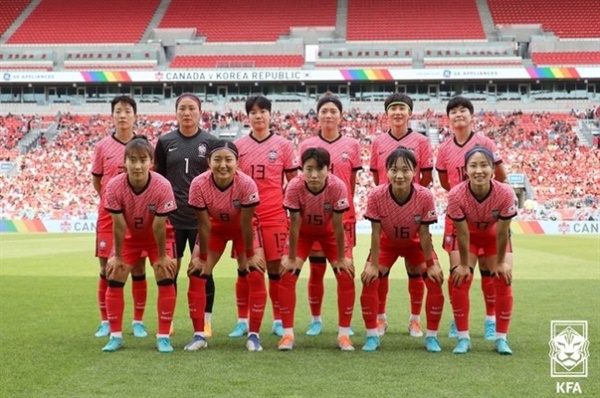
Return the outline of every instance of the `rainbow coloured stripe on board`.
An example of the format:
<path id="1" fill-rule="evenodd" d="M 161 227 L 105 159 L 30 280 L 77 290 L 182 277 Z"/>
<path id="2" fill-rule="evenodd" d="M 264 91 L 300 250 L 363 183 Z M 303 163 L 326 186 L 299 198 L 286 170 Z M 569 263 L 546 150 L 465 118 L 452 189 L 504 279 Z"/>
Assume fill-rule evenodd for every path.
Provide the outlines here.
<path id="1" fill-rule="evenodd" d="M 576 68 L 572 67 L 537 67 L 535 68 L 527 68 L 527 72 L 531 78 L 542 79 L 576 79 L 581 78 Z"/>
<path id="2" fill-rule="evenodd" d="M 536 221 L 513 221 L 511 224 L 511 229 L 513 234 L 529 234 L 527 235 L 536 234 L 545 234 L 545 233 L 541 225 Z"/>
<path id="3" fill-rule="evenodd" d="M 392 81 L 394 80 L 389 70 L 385 69 L 342 69 L 340 71 L 346 81 L 354 81 L 358 80 L 369 81 Z"/>
<path id="4" fill-rule="evenodd" d="M 124 71 L 82 71 L 81 73 L 83 77 L 86 82 L 131 82 L 132 80 L 128 72 Z"/>
<path id="5" fill-rule="evenodd" d="M 0 232 L 17 232 L 21 233 L 26 232 L 39 232 L 44 233 L 48 231 L 42 221 L 38 219 L 32 220 L 18 220 L 0 220 Z"/>

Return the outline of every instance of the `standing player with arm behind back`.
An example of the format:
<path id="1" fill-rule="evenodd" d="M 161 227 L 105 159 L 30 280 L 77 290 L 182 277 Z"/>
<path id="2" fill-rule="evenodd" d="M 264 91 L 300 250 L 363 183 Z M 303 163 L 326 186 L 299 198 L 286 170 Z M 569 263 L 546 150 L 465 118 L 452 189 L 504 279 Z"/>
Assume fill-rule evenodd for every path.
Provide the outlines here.
<path id="1" fill-rule="evenodd" d="M 252 130 L 248 135 L 234 142 L 240 151 L 239 169 L 253 179 L 258 187 L 261 202 L 254 211 L 259 223 L 255 226 L 259 247 L 255 252 L 266 261 L 269 283 L 269 294 L 272 303 L 273 321 L 272 332 L 279 337 L 283 337 L 283 331 L 279 306 L 279 283 L 281 262 L 288 236 L 289 224 L 286 212 L 283 207 L 284 185 L 297 175 L 298 165 L 293 145 L 290 141 L 269 131 L 271 108 L 271 101 L 262 95 L 248 97 L 245 105 Z M 236 283 L 236 300 L 238 311 L 238 321 L 230 337 L 240 337 L 248 333 L 248 304 L 249 288 L 246 276 L 248 271 L 238 269 L 238 277 Z"/>
<path id="2" fill-rule="evenodd" d="M 100 275 L 97 292 L 101 318 L 101 323 L 95 335 L 97 337 L 108 337 L 110 330 L 106 309 L 106 293 L 108 286 L 108 282 L 106 278 L 106 264 L 113 250 L 112 219 L 110 213 L 105 210 L 105 192 L 108 181 L 124 170 L 124 153 L 126 144 L 136 136 L 133 131 L 137 115 L 137 104 L 133 98 L 126 96 L 117 96 L 111 102 L 111 112 L 116 131 L 109 136 L 104 138 L 95 146 L 92 167 L 93 182 L 94 188 L 100 197 L 96 235 L 96 256 L 99 260 L 100 268 Z M 144 258 L 132 269 L 132 292 L 134 307 L 132 329 L 135 337 L 147 337 L 147 330 L 143 323 L 147 294 L 147 284 L 145 272 Z"/>
<path id="3" fill-rule="evenodd" d="M 451 99 L 447 105 L 447 115 L 454 134 L 453 138 L 442 143 L 439 148 L 436 166 L 439 176 L 441 186 L 447 191 L 467 179 L 464 159 L 467 152 L 476 146 L 482 146 L 494 154 L 493 175 L 496 180 L 502 182 L 506 181 L 506 173 L 494 142 L 482 134 L 473 132 L 472 127 L 474 109 L 470 100 L 459 96 Z M 481 287 L 485 301 L 486 317 L 484 324 L 484 335 L 486 340 L 494 340 L 496 323 L 495 310 L 495 293 L 494 282 L 489 265 L 485 257 L 481 256 L 478 260 L 481 277 Z M 449 254 L 451 267 L 459 263 L 459 251 L 456 230 L 451 220 L 446 217 L 443 245 L 444 250 Z M 454 338 L 458 337 L 455 321 L 452 321 L 449 337 Z M 512 246 L 509 239 L 507 255 L 512 261 Z M 449 279 L 448 288 L 451 298 L 453 285 Z"/>
<path id="4" fill-rule="evenodd" d="M 179 272 L 186 245 L 192 253 L 197 234 L 197 223 L 194 210 L 188 205 L 189 188 L 193 179 L 208 169 L 207 153 L 210 146 L 216 139 L 213 135 L 200 129 L 201 105 L 200 99 L 196 95 L 189 93 L 184 93 L 176 99 L 176 113 L 179 126 L 178 129 L 160 137 L 156 145 L 155 154 L 155 171 L 164 176 L 170 181 L 176 198 L 178 209 L 169 216 L 169 220 L 174 228 L 177 253 L 177 272 Z M 205 330 L 207 338 L 212 335 L 211 320 L 215 289 L 214 281 L 211 274 L 206 281 L 207 296 L 205 312 L 206 319 Z"/>
<path id="5" fill-rule="evenodd" d="M 414 172 L 414 178 L 415 182 L 425 187 L 429 186 L 432 180 L 432 176 L 434 157 L 433 152 L 429 138 L 414 131 L 408 126 L 413 110 L 413 100 L 405 94 L 399 93 L 393 93 L 388 96 L 383 104 L 390 124 L 390 130 L 386 133 L 379 136 L 374 140 L 371 150 L 370 170 L 373 174 L 373 178 L 376 185 L 388 183 L 386 164 L 387 157 L 397 148 L 402 146 L 411 150 L 415 155 L 417 162 Z M 420 274 L 411 274 L 408 264 L 404 264 L 408 277 L 408 288 L 410 299 L 411 314 L 409 318 L 408 329 L 410 336 L 419 337 L 423 335 L 421 327 L 420 316 L 425 290 L 425 284 Z M 387 296 L 389 289 L 389 273 L 380 279 L 379 290 L 378 331 L 379 335 L 384 335 L 388 325 L 386 313 Z M 436 262 L 437 258 L 434 250 L 433 257 Z"/>

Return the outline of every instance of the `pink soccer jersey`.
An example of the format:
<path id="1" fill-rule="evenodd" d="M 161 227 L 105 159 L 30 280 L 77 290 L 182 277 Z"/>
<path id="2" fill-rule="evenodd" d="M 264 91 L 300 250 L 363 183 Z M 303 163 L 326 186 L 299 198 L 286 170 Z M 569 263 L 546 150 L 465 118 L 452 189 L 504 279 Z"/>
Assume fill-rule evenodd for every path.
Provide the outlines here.
<path id="1" fill-rule="evenodd" d="M 408 198 L 402 203 L 398 202 L 392 194 L 392 186 L 389 184 L 380 185 L 372 189 L 368 196 L 368 202 L 365 217 L 371 221 L 380 223 L 386 239 L 400 246 L 409 245 L 416 239 L 419 239 L 419 229 L 422 224 L 432 224 L 437 222 L 437 217 L 434 198 L 430 190 L 415 183 L 412 184 L 411 192 Z"/>
<path id="2" fill-rule="evenodd" d="M 223 189 L 218 187 L 215 183 L 213 179 L 212 171 L 209 170 L 194 178 L 190 186 L 189 201 L 189 205 L 198 210 L 207 210 L 211 221 L 212 228 L 223 231 L 240 231 L 241 213 L 241 207 L 252 207 L 260 204 L 257 185 L 249 176 L 238 170 L 234 175 L 232 183 L 227 187 Z"/>
<path id="3" fill-rule="evenodd" d="M 429 138 L 409 129 L 408 133 L 403 137 L 399 139 L 393 136 L 390 131 L 377 137 L 372 144 L 370 162 L 370 168 L 371 172 L 377 172 L 380 185 L 388 182 L 386 166 L 387 157 L 396 149 L 401 146 L 405 147 L 413 151 L 417 160 L 417 167 L 415 168 L 414 181 L 420 183 L 420 173 L 423 171 L 432 171 L 434 164 L 434 155 Z"/>
<path id="4" fill-rule="evenodd" d="M 355 139 L 341 135 L 335 140 L 331 142 L 325 140 L 320 133 L 318 136 L 314 136 L 306 140 L 301 143 L 299 153 L 301 154 L 307 149 L 313 147 L 325 148 L 330 154 L 331 163 L 329 169 L 330 172 L 341 179 L 347 188 L 350 209 L 344 214 L 344 220 L 354 222 L 356 218 L 353 196 L 353 188 L 351 182 L 351 178 L 354 173 L 362 168 L 361 149 L 359 142 Z"/>
<path id="5" fill-rule="evenodd" d="M 254 211 L 263 226 L 273 223 L 281 224 L 287 217 L 283 208 L 283 189 L 285 172 L 292 172 L 298 170 L 298 163 L 292 142 L 272 133 L 264 141 L 257 141 L 251 134 L 241 138 L 235 142 L 239 152 L 239 169 L 253 179 L 257 186 L 261 202 Z"/>
<path id="6" fill-rule="evenodd" d="M 450 187 L 454 187 L 461 182 L 467 179 L 465 169 L 465 156 L 467 152 L 477 145 L 484 147 L 494 154 L 494 162 L 496 165 L 501 163 L 502 161 L 494 142 L 482 134 L 478 133 L 471 133 L 467 141 L 461 145 L 457 143 L 455 138 L 446 141 L 441 144 L 439 148 L 436 164 L 436 170 L 439 172 L 447 172 Z"/>
<path id="7" fill-rule="evenodd" d="M 127 239 L 132 239 L 139 243 L 154 242 L 153 227 L 154 216 L 165 216 L 177 208 L 170 182 L 159 174 L 151 171 L 148 184 L 142 192 L 136 193 L 132 190 L 127 174 L 123 173 L 110 180 L 106 189 L 106 198 L 105 202 L 106 210 L 112 213 L 123 213 L 127 224 Z"/>
<path id="8" fill-rule="evenodd" d="M 320 192 L 314 193 L 308 189 L 303 176 L 301 175 L 291 180 L 287 187 L 284 200 L 284 207 L 292 212 L 301 212 L 302 219 L 300 229 L 301 234 L 308 234 L 317 236 L 332 233 L 333 229 L 331 221 L 334 212 L 346 212 L 349 208 L 347 189 L 342 180 L 334 175 L 329 174 L 326 181 L 325 185 Z"/>
<path id="9" fill-rule="evenodd" d="M 470 233 L 479 234 L 484 234 L 492 230 L 499 219 L 510 219 L 517 215 L 516 197 L 512 188 L 508 185 L 492 180 L 491 190 L 484 199 L 478 200 L 473 194 L 469 185 L 469 181 L 465 181 L 452 188 L 448 196 L 448 206 L 447 211 L 448 217 L 454 221 L 459 221 L 466 220 L 469 226 Z"/>

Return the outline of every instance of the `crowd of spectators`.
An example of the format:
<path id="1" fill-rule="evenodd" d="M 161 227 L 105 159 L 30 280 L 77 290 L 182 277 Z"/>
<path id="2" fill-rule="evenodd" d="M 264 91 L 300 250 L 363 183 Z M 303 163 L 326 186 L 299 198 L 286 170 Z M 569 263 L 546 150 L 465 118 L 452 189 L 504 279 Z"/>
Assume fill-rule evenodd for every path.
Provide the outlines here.
<path id="1" fill-rule="evenodd" d="M 475 115 L 475 130 L 492 138 L 497 143 L 508 173 L 524 173 L 529 181 L 536 199 L 526 201 L 520 215 L 522 219 L 553 220 L 569 219 L 582 220 L 600 219 L 599 203 L 600 191 L 600 151 L 597 147 L 581 146 L 573 129 L 576 117 L 571 114 L 533 113 L 524 115 L 520 112 L 502 113 L 481 111 Z M 55 138 L 38 146 L 19 158 L 20 171 L 16 177 L 0 177 L 1 202 L 0 218 L 40 218 L 44 219 L 95 218 L 99 199 L 92 187 L 90 169 L 94 144 L 113 129 L 111 117 L 105 116 L 89 116 L 62 114 L 59 123 L 59 132 Z M 388 130 L 385 114 L 362 112 L 358 109 L 352 109 L 344 113 L 342 131 L 358 140 L 361 144 L 364 169 L 358 173 L 355 202 L 359 219 L 366 208 L 366 197 L 374 182 L 368 170 L 371 143 L 374 137 Z M 275 133 L 285 136 L 296 145 L 319 130 L 315 116 L 312 110 L 307 114 L 296 112 L 284 114 L 277 112 L 272 113 L 272 128 Z M 153 143 L 162 135 L 177 128 L 174 116 L 139 115 L 135 133 L 148 136 Z M 248 125 L 246 115 L 240 112 L 203 112 L 202 128 L 210 131 Z M 439 127 L 439 140 L 451 138 L 446 115 L 427 111 L 412 117 Z M 0 119 L 4 130 L 27 132 L 22 126 L 30 126 L 35 117 L 9 116 Z M 433 187 L 440 216 L 445 212 L 446 193 L 436 181 Z M 13 139 L 15 133 L 1 134 Z"/>

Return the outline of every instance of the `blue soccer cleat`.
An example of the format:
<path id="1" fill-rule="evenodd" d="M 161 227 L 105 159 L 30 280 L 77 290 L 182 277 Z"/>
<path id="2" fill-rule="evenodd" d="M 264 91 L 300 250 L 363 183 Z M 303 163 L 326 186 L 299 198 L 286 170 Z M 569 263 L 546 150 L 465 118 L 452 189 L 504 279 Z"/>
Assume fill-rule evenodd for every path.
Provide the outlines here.
<path id="1" fill-rule="evenodd" d="M 254 352 L 258 352 L 263 350 L 263 347 L 261 346 L 259 336 L 254 333 L 250 334 L 249 335 L 246 344 L 246 349 L 247 347 L 248 351 Z"/>
<path id="2" fill-rule="evenodd" d="M 280 338 L 283 337 L 284 332 L 283 330 L 283 326 L 281 321 L 275 321 L 273 324 L 272 329 L 272 333 Z"/>
<path id="3" fill-rule="evenodd" d="M 101 338 L 102 337 L 108 337 L 110 334 L 110 327 L 108 322 L 104 322 L 103 320 L 99 326 L 96 332 L 95 333 L 95 337 Z"/>
<path id="4" fill-rule="evenodd" d="M 235 325 L 234 329 L 228 336 L 233 338 L 237 338 L 242 337 L 247 334 L 248 334 L 248 324 L 244 322 L 239 322 Z"/>
<path id="5" fill-rule="evenodd" d="M 512 355 L 513 353 L 508 344 L 506 339 L 496 339 L 495 342 L 495 349 L 499 354 L 504 355 Z"/>
<path id="6" fill-rule="evenodd" d="M 497 340 L 495 339 L 496 327 L 496 322 L 494 321 L 486 320 L 484 324 L 484 336 L 485 340 L 492 341 Z"/>
<path id="7" fill-rule="evenodd" d="M 206 348 L 208 345 L 206 339 L 202 336 L 198 335 L 194 335 L 193 340 L 189 343 L 185 345 L 184 350 L 187 351 L 198 351 L 198 350 Z"/>
<path id="8" fill-rule="evenodd" d="M 306 335 L 312 336 L 316 336 L 321 334 L 322 330 L 322 322 L 320 321 L 313 321 L 309 326 L 308 331 L 307 329 Z"/>
<path id="9" fill-rule="evenodd" d="M 133 322 L 132 325 L 133 333 L 134 337 L 141 338 L 147 337 L 148 335 L 147 330 L 145 326 L 142 322 Z"/>
<path id="10" fill-rule="evenodd" d="M 429 336 L 431 337 L 426 337 L 425 340 L 424 344 L 427 351 L 430 352 L 434 353 L 441 352 L 442 350 L 438 340 L 437 337 Z"/>
<path id="11" fill-rule="evenodd" d="M 378 336 L 367 336 L 366 339 L 365 343 L 362 348 L 363 351 L 370 352 L 376 351 L 380 346 L 380 340 Z"/>
<path id="12" fill-rule="evenodd" d="M 456 346 L 453 351 L 454 354 L 466 354 L 471 348 L 471 342 L 469 338 L 459 338 Z"/>
<path id="13" fill-rule="evenodd" d="M 450 326 L 450 330 L 448 336 L 450 338 L 458 338 L 458 332 L 455 321 L 453 320 L 452 319 Z"/>
<path id="14" fill-rule="evenodd" d="M 158 338 L 157 339 L 157 348 L 159 352 L 164 353 L 169 353 L 174 351 L 174 349 L 171 343 L 171 341 L 169 337 L 160 337 Z"/>
<path id="15" fill-rule="evenodd" d="M 119 337 L 115 337 L 111 336 L 109 339 L 108 343 L 102 348 L 102 351 L 107 352 L 114 352 L 120 349 L 123 345 L 123 339 Z"/>

